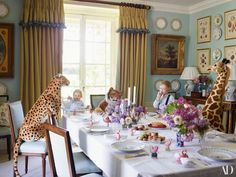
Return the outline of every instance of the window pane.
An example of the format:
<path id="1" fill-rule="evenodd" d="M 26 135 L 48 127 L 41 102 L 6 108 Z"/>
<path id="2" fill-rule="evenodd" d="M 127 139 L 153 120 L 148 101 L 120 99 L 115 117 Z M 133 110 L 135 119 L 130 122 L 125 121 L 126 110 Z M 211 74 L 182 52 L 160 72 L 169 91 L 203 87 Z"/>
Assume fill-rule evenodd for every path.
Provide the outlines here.
<path id="1" fill-rule="evenodd" d="M 80 54 L 80 42 L 78 41 L 64 41 L 63 52 L 63 60 L 64 60 L 68 63 L 75 63 L 76 59 L 78 63 L 80 61 L 78 61 Z"/>
<path id="2" fill-rule="evenodd" d="M 66 25 L 65 23 L 66 28 L 64 30 L 64 40 L 79 40 L 80 38 L 80 21 L 79 19 L 73 20 L 75 19 L 66 19 Z"/>
<path id="3" fill-rule="evenodd" d="M 109 21 L 107 22 L 106 23 L 106 42 L 111 42 L 111 22 Z"/>
<path id="4" fill-rule="evenodd" d="M 86 65 L 86 80 L 85 82 L 86 86 L 104 86 L 105 84 L 105 66 L 103 65 Z"/>
<path id="5" fill-rule="evenodd" d="M 88 64 L 105 64 L 106 54 L 106 47 L 104 43 L 95 43 L 87 42 L 86 45 L 85 62 Z"/>
<path id="6" fill-rule="evenodd" d="M 88 19 L 90 20 L 86 20 L 86 41 L 103 42 L 107 41 L 106 40 L 106 22 L 101 20 L 92 20 Z"/>
<path id="7" fill-rule="evenodd" d="M 106 65 L 106 86 L 111 86 L 111 66 L 110 65 Z M 113 79 L 117 79 L 115 78 L 113 77 Z"/>
<path id="8" fill-rule="evenodd" d="M 110 43 L 107 43 L 106 46 L 106 64 L 110 64 L 111 62 L 111 47 Z"/>
<path id="9" fill-rule="evenodd" d="M 63 66 L 63 74 L 68 75 L 75 74 L 79 75 L 80 71 L 79 66 L 80 68 L 80 65 L 75 63 L 74 64 L 70 64 L 64 63 Z"/>

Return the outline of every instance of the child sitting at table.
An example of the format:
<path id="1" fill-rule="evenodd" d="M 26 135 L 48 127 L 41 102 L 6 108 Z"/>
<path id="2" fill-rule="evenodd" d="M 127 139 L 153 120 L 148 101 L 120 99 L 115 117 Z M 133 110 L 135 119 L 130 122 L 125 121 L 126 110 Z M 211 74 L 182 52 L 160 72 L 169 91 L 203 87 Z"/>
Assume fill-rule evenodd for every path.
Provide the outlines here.
<path id="1" fill-rule="evenodd" d="M 171 89 L 171 83 L 168 81 L 162 81 L 159 87 L 159 90 L 157 94 L 156 98 L 153 103 L 153 107 L 155 108 L 157 113 L 162 114 L 165 112 L 166 106 L 167 105 L 172 102 L 174 102 L 175 98 L 174 99 L 173 95 L 169 94 L 169 92 Z"/>
<path id="2" fill-rule="evenodd" d="M 76 111 L 83 109 L 85 109 L 84 102 L 82 100 L 82 91 L 79 89 L 75 89 L 77 90 L 74 90 L 73 94 L 73 98 L 70 96 L 69 95 L 67 99 L 70 101 L 69 106 L 70 104 L 69 108 L 69 111 L 73 112 Z M 88 105 L 87 107 L 89 107 Z"/>

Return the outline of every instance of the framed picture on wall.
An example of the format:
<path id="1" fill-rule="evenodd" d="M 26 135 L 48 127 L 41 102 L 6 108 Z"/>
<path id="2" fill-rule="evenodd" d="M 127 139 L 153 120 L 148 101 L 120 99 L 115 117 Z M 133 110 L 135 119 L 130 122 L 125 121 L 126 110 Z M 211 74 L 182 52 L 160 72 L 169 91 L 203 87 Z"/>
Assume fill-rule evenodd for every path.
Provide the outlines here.
<path id="1" fill-rule="evenodd" d="M 236 38 L 236 9 L 232 10 L 231 10 L 224 13 L 224 27 L 225 39 L 232 39 Z"/>
<path id="2" fill-rule="evenodd" d="M 185 41 L 185 37 L 183 36 L 170 35 L 152 34 L 151 39 L 152 37 L 152 57 L 151 74 L 158 74 L 162 75 L 171 74 L 175 75 L 176 74 L 181 74 L 183 70 L 184 66 L 184 57 Z"/>
<path id="3" fill-rule="evenodd" d="M 0 23 L 0 78 L 1 78 L 13 77 L 13 71 L 14 63 L 13 65 L 14 55 L 14 47 L 13 49 L 14 43 L 14 24 L 4 23 Z"/>
<path id="4" fill-rule="evenodd" d="M 224 57 L 229 60 L 230 60 L 230 62 L 231 64 L 236 63 L 236 45 L 233 45 L 229 46 L 225 46 L 224 49 Z"/>
<path id="5" fill-rule="evenodd" d="M 210 64 L 210 60 L 211 50 L 210 48 L 206 48 L 202 49 L 197 49 L 197 56 L 198 68 L 200 73 L 209 73 L 209 71 L 207 70 Z"/>
<path id="6" fill-rule="evenodd" d="M 197 19 L 197 43 L 201 43 L 210 42 L 211 40 L 211 18 L 212 17 L 208 16 L 206 17 L 205 17 Z"/>

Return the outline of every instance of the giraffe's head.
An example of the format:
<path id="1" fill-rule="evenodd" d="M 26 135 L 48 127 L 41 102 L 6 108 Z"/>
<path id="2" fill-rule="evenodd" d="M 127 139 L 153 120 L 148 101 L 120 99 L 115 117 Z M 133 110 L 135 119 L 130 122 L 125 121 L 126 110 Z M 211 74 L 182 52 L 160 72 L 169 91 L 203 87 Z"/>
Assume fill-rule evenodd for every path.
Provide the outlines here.
<path id="1" fill-rule="evenodd" d="M 223 72 L 227 71 L 227 65 L 230 61 L 227 59 L 225 58 L 221 61 L 217 62 L 209 68 L 210 71 L 215 72 L 218 74 L 222 73 Z"/>

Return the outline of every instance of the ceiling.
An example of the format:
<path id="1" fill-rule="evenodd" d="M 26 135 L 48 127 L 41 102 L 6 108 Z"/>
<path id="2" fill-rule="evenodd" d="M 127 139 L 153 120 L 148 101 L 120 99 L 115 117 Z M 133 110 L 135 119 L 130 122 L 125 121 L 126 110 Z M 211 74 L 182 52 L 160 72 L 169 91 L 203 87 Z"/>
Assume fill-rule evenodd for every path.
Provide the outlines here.
<path id="1" fill-rule="evenodd" d="M 155 3 L 161 3 L 173 5 L 185 6 L 189 7 L 204 1 L 206 0 L 146 0 L 146 1 L 155 2 L 153 3 L 157 2 Z M 142 0 L 144 1 L 145 1 L 145 0 Z"/>

